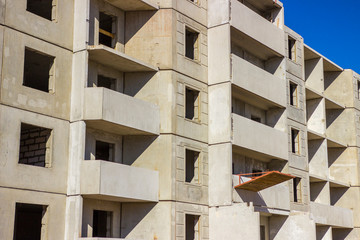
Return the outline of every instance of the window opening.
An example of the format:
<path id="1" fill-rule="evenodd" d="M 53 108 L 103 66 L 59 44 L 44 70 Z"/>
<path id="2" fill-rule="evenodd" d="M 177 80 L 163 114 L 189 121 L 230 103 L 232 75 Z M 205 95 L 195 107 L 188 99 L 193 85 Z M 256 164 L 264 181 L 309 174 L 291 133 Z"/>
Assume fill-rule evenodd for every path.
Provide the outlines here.
<path id="1" fill-rule="evenodd" d="M 296 178 L 293 179 L 293 194 L 294 202 L 301 202 L 301 178 L 296 177 Z"/>
<path id="2" fill-rule="evenodd" d="M 296 40 L 292 38 L 289 35 L 288 42 L 288 55 L 289 59 L 293 60 L 294 62 L 296 59 Z"/>
<path id="3" fill-rule="evenodd" d="M 107 211 L 95 210 L 93 212 L 93 237 L 112 237 L 112 212 Z"/>
<path id="4" fill-rule="evenodd" d="M 54 91 L 54 85 L 53 87 L 54 81 L 54 57 L 26 48 L 25 49 L 24 69 L 23 84 L 24 86 L 36 89 L 41 91 L 53 93 Z"/>
<path id="5" fill-rule="evenodd" d="M 290 105 L 295 106 L 297 107 L 298 99 L 297 94 L 298 96 L 297 91 L 297 84 L 290 82 L 289 87 L 290 93 L 289 97 L 290 95 Z"/>
<path id="6" fill-rule="evenodd" d="M 106 142 L 100 141 L 96 141 L 96 150 L 95 155 L 97 160 L 102 160 L 107 161 L 114 162 L 114 144 Z"/>
<path id="7" fill-rule="evenodd" d="M 115 36 L 116 36 L 114 32 L 115 29 L 114 24 L 116 20 L 116 18 L 107 14 L 103 13 L 105 12 L 100 12 L 99 15 L 99 44 L 101 44 L 112 48 L 115 47 Z"/>
<path id="8" fill-rule="evenodd" d="M 188 28 L 186 28 L 185 33 L 185 56 L 193 60 L 199 60 L 199 33 L 192 30 Z"/>
<path id="9" fill-rule="evenodd" d="M 56 0 L 27 0 L 27 6 L 26 10 L 41 17 L 51 21 L 55 20 Z"/>
<path id="10" fill-rule="evenodd" d="M 189 88 L 186 88 L 185 97 L 186 98 L 185 109 L 186 113 L 185 114 L 185 118 L 192 120 L 199 121 L 199 96 L 200 92 Z"/>
<path id="11" fill-rule="evenodd" d="M 255 121 L 259 123 L 261 123 L 261 118 L 253 115 L 251 115 L 251 120 Z"/>
<path id="12" fill-rule="evenodd" d="M 186 175 L 186 180 L 184 181 L 191 183 L 199 183 L 199 158 L 200 152 L 193 151 L 188 149 L 186 149 L 186 155 L 185 153 L 186 164 L 185 162 L 186 171 L 185 169 Z"/>
<path id="13" fill-rule="evenodd" d="M 291 141 L 292 153 L 299 154 L 300 152 L 300 148 L 299 144 L 300 146 L 299 135 L 299 130 L 293 129 L 291 129 Z"/>
<path id="14" fill-rule="evenodd" d="M 14 240 L 21 240 L 25 239 L 38 240 L 44 239 L 46 234 L 47 220 L 47 206 L 43 205 L 30 204 L 20 203 L 16 203 L 15 213 Z"/>
<path id="15" fill-rule="evenodd" d="M 185 225 L 186 223 L 186 229 L 185 240 L 198 240 L 200 239 L 199 232 L 200 234 L 199 227 L 199 216 L 194 215 L 186 214 Z"/>
<path id="16" fill-rule="evenodd" d="M 116 79 L 107 77 L 100 75 L 98 75 L 97 82 L 97 87 L 102 87 L 107 88 L 112 90 L 116 90 Z"/>
<path id="17" fill-rule="evenodd" d="M 19 163 L 22 164 L 37 166 L 42 167 L 51 167 L 51 139 L 52 130 L 50 129 L 44 128 L 23 123 L 21 123 L 20 144 L 19 159 Z"/>

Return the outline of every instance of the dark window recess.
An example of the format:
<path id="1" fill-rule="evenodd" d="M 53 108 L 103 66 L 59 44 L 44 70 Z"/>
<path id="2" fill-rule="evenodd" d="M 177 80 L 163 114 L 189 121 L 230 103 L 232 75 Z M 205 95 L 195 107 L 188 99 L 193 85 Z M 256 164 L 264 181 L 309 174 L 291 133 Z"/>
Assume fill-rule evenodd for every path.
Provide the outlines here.
<path id="1" fill-rule="evenodd" d="M 50 167 L 50 161 L 51 139 L 51 134 L 52 130 L 50 129 L 44 128 L 23 123 L 21 123 L 20 145 L 19 158 L 19 163 L 22 164 L 37 166 L 42 167 Z"/>
<path id="2" fill-rule="evenodd" d="M 186 173 L 186 177 L 185 181 L 191 183 L 189 182 L 194 183 L 194 182 L 198 183 L 198 177 L 199 179 L 198 172 L 199 168 L 198 167 L 199 152 L 194 151 L 187 149 L 186 148 L 186 153 L 185 157 L 186 161 L 185 165 L 186 169 L 185 171 Z"/>
<path id="3" fill-rule="evenodd" d="M 259 123 L 261 123 L 261 118 L 251 115 L 251 120 L 255 121 Z"/>
<path id="4" fill-rule="evenodd" d="M 185 42 L 185 56 L 189 58 L 194 60 L 198 60 L 199 58 L 199 42 L 198 44 L 199 33 L 194 31 L 187 28 L 186 27 L 185 33 L 186 31 Z"/>
<path id="5" fill-rule="evenodd" d="M 254 169 L 253 168 L 252 173 L 260 173 L 264 171 L 258 169 Z"/>
<path id="6" fill-rule="evenodd" d="M 53 71 L 54 57 L 37 52 L 26 48 L 25 51 L 24 69 L 23 84 L 25 86 L 49 93 L 49 84 L 50 80 L 53 76 Z"/>
<path id="7" fill-rule="evenodd" d="M 289 86 L 290 96 L 290 105 L 295 106 L 297 106 L 297 85 L 293 83 L 290 82 Z"/>
<path id="8" fill-rule="evenodd" d="M 299 131 L 295 129 L 291 129 L 291 143 L 292 153 L 294 153 L 298 154 L 299 152 Z"/>
<path id="9" fill-rule="evenodd" d="M 97 87 L 102 87 L 107 88 L 112 90 L 116 90 L 116 79 L 110 78 L 100 75 L 98 75 L 97 83 Z"/>
<path id="10" fill-rule="evenodd" d="M 186 88 L 185 97 L 186 98 L 185 109 L 186 113 L 185 114 L 185 118 L 193 120 L 199 120 L 199 91 L 194 90 L 192 89 Z"/>
<path id="11" fill-rule="evenodd" d="M 93 237 L 112 237 L 112 212 L 106 211 L 94 210 L 93 213 Z"/>
<path id="12" fill-rule="evenodd" d="M 195 235 L 199 234 L 198 224 L 199 220 L 199 216 L 187 214 L 185 216 L 186 231 L 185 240 L 195 240 L 200 238 Z"/>
<path id="13" fill-rule="evenodd" d="M 114 144 L 109 143 L 100 141 L 96 141 L 96 151 L 95 156 L 97 160 L 102 160 L 114 162 Z"/>
<path id="14" fill-rule="evenodd" d="M 115 39 L 115 35 L 113 32 L 113 25 L 115 21 L 115 17 L 106 14 L 102 12 L 100 12 L 99 15 L 99 44 L 101 44 L 112 48 L 114 47 L 113 40 Z"/>
<path id="15" fill-rule="evenodd" d="M 266 240 L 266 230 L 265 226 L 261 225 L 260 228 L 260 240 Z"/>
<path id="16" fill-rule="evenodd" d="M 359 100 L 360 98 L 360 81 L 357 81 L 357 96 Z"/>
<path id="17" fill-rule="evenodd" d="M 296 177 L 296 178 L 293 179 L 293 194 L 294 202 L 301 202 L 301 178 Z"/>
<path id="18" fill-rule="evenodd" d="M 26 10 L 32 13 L 49 20 L 53 20 L 52 15 L 53 4 L 53 0 L 27 0 L 27 8 Z"/>
<path id="19" fill-rule="evenodd" d="M 16 203 L 15 215 L 14 236 L 13 240 L 40 240 L 41 238 L 42 227 L 46 227 L 45 223 L 42 222 L 48 206 L 31 204 L 20 203 Z"/>
<path id="20" fill-rule="evenodd" d="M 295 56 L 296 52 L 295 53 L 296 44 L 296 40 L 293 39 L 289 37 L 288 42 L 288 55 L 289 59 L 294 60 L 295 60 Z"/>

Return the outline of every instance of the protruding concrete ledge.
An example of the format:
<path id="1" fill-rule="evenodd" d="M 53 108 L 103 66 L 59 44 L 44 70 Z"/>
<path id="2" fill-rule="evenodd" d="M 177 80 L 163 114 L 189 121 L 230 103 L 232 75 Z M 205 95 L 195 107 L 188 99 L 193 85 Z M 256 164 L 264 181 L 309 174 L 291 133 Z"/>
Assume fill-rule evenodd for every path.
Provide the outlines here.
<path id="1" fill-rule="evenodd" d="M 81 168 L 81 194 L 85 197 L 106 200 L 124 202 L 157 202 L 159 194 L 159 176 L 157 171 L 125 165 L 117 163 L 99 160 L 83 160 Z"/>
<path id="2" fill-rule="evenodd" d="M 281 131 L 270 127 L 252 120 L 246 118 L 236 114 L 232 114 L 233 126 L 233 148 L 235 152 L 239 149 L 241 154 L 256 158 L 260 160 L 269 161 L 272 159 L 276 159 L 287 160 L 288 156 L 288 138 L 287 133 Z"/>
<path id="3" fill-rule="evenodd" d="M 89 58 L 92 61 L 97 62 L 104 65 L 115 69 L 122 72 L 155 72 L 159 69 L 155 67 L 134 58 L 129 56 L 124 53 L 108 47 L 103 45 L 98 45 L 96 46 L 88 46 Z"/>
<path id="4" fill-rule="evenodd" d="M 266 108 L 277 107 L 285 108 L 287 104 L 286 85 L 286 81 L 280 79 L 266 71 L 233 54 L 232 55 L 232 83 L 238 87 L 245 92 L 240 95 L 246 98 L 250 99 L 251 102 L 262 105 Z M 278 91 L 282 89 L 284 91 Z"/>
<path id="5" fill-rule="evenodd" d="M 327 139 L 327 147 L 330 148 L 345 148 L 348 146 L 345 144 L 332 139 L 328 138 Z"/>
<path id="6" fill-rule="evenodd" d="M 316 132 L 308 129 L 307 131 L 308 139 L 309 140 L 316 140 L 325 139 L 325 136 L 323 134 L 319 133 Z"/>
<path id="7" fill-rule="evenodd" d="M 325 177 L 319 176 L 315 174 L 311 173 L 309 175 L 309 180 L 311 183 L 322 182 L 326 182 L 329 180 Z"/>
<path id="8" fill-rule="evenodd" d="M 267 47 L 273 51 L 279 56 L 285 56 L 284 36 L 284 32 L 273 24 L 237 0 L 231 0 L 231 13 L 230 22 L 232 26 L 241 32 L 245 34 L 251 38 L 255 41 L 254 39 L 263 45 Z"/>
<path id="9" fill-rule="evenodd" d="M 310 205 L 310 210 L 315 223 L 323 225 L 346 228 L 352 228 L 354 227 L 353 220 L 353 211 L 349 209 L 333 206 L 327 205 L 311 202 Z"/>
<path id="10" fill-rule="evenodd" d="M 346 183 L 336 180 L 335 180 L 330 177 L 329 178 L 329 183 L 330 187 L 335 188 L 349 188 L 350 186 L 350 184 Z"/>
<path id="11" fill-rule="evenodd" d="M 281 1 L 271 0 L 247 0 L 247 2 L 258 9 L 263 10 L 269 10 L 275 8 L 281 8 L 283 7 L 283 3 L 279 2 Z"/>
<path id="12" fill-rule="evenodd" d="M 306 100 L 310 100 L 315 99 L 323 98 L 323 94 L 318 92 L 314 89 L 313 89 L 310 87 L 306 86 Z"/>
<path id="13" fill-rule="evenodd" d="M 156 10 L 160 8 L 152 1 L 150 0 L 105 0 L 108 2 L 116 7 L 117 7 L 125 11 L 132 11 L 151 10 Z"/>
<path id="14" fill-rule="evenodd" d="M 105 88 L 94 88 L 85 88 L 84 106 L 83 117 L 89 127 L 115 133 L 122 135 L 159 135 L 160 119 L 159 107 L 151 103 Z"/>
<path id="15" fill-rule="evenodd" d="M 328 109 L 345 109 L 345 106 L 331 99 L 327 98 L 325 98 L 325 108 Z"/>

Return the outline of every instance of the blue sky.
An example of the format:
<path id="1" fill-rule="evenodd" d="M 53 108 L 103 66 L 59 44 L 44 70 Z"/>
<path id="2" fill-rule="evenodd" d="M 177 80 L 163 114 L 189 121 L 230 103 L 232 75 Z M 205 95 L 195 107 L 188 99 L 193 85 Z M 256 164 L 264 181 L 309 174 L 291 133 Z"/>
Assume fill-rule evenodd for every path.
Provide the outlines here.
<path id="1" fill-rule="evenodd" d="M 321 54 L 325 56 L 344 69 L 352 69 L 360 74 L 360 0 L 282 0 L 285 10 L 285 24 L 303 37 L 306 44 Z"/>

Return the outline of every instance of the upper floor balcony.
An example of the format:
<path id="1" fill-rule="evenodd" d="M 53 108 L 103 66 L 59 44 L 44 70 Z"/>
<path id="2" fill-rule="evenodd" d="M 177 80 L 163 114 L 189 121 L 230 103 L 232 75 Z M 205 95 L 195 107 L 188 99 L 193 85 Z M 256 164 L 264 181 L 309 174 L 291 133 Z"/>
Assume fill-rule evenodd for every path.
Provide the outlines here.
<path id="1" fill-rule="evenodd" d="M 264 108 L 271 108 L 276 107 L 285 108 L 287 103 L 286 94 L 286 81 L 284 81 L 263 69 L 260 68 L 238 56 L 234 54 L 231 55 L 232 61 L 232 76 L 231 80 L 233 84 L 239 87 L 239 91 L 242 91 L 241 95 L 250 99 L 250 102 L 255 102 L 264 106 Z"/>
<path id="2" fill-rule="evenodd" d="M 157 171 L 125 165 L 118 163 L 100 160 L 83 160 L 81 168 L 81 194 L 90 198 L 124 202 L 157 202 L 159 197 L 159 175 Z"/>
<path id="3" fill-rule="evenodd" d="M 232 139 L 233 145 L 235 149 L 241 149 L 242 154 L 261 160 L 268 161 L 275 158 L 276 159 L 287 160 L 288 156 L 288 138 L 287 133 L 281 131 L 252 120 L 241 116 L 236 114 L 232 114 L 232 123 L 233 135 Z"/>
<path id="4" fill-rule="evenodd" d="M 230 0 L 230 12 L 229 17 L 230 21 L 230 25 L 239 32 L 238 37 L 242 38 L 243 45 L 244 49 L 252 49 L 256 52 L 261 50 L 262 51 L 266 51 L 265 47 L 267 50 L 278 56 L 285 56 L 284 36 L 284 32 L 280 27 L 280 19 L 271 19 L 276 22 L 271 22 L 239 1 L 237 0 Z M 271 13 L 271 17 L 275 14 Z"/>
<path id="5" fill-rule="evenodd" d="M 312 214 L 316 224 L 327 225 L 336 227 L 349 228 L 353 228 L 354 225 L 353 220 L 353 214 L 352 210 L 335 206 L 333 206 L 311 202 L 310 204 L 310 208 L 311 214 Z"/>
<path id="6" fill-rule="evenodd" d="M 122 135 L 159 135 L 160 119 L 159 107 L 153 104 L 106 88 L 101 87 L 95 88 L 86 88 L 85 91 L 84 101 L 83 118 L 86 122 L 88 127 L 91 127 L 97 129 Z"/>
<path id="7" fill-rule="evenodd" d="M 149 0 L 106 0 L 106 2 L 107 2 L 118 8 L 119 8 L 125 11 L 133 11 L 152 10 L 156 10 L 159 8 L 158 7 L 155 3 L 155 1 Z"/>

